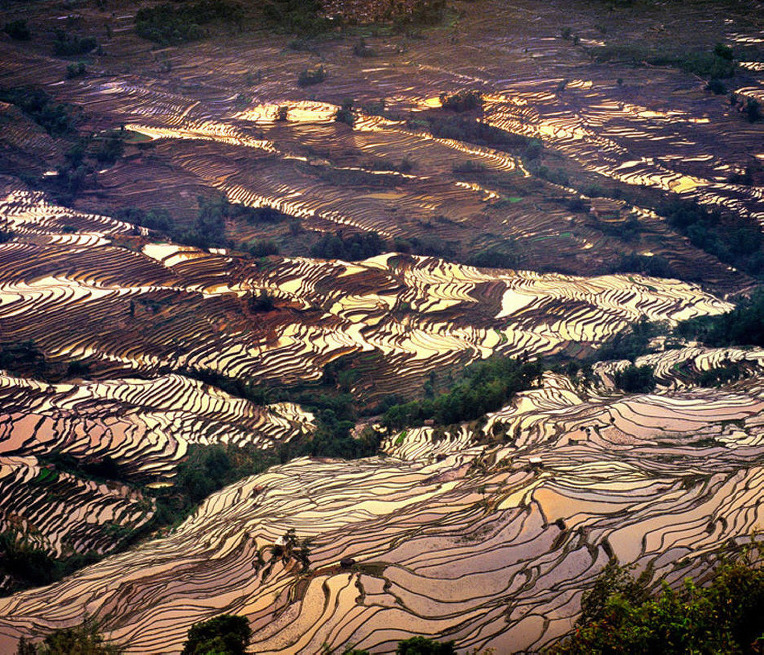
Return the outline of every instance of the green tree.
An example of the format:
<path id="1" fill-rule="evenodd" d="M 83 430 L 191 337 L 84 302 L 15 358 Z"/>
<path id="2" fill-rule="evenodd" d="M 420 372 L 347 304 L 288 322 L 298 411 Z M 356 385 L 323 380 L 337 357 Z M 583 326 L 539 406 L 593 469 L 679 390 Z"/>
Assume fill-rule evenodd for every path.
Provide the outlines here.
<path id="1" fill-rule="evenodd" d="M 708 654 L 759 654 L 764 643 L 764 570 L 762 566 L 764 543 L 758 542 L 748 547 L 737 557 L 722 558 L 707 586 L 700 586 L 688 578 L 678 591 L 664 583 L 658 593 L 648 594 L 646 583 L 649 572 L 635 581 L 628 570 L 613 564 L 608 565 L 582 602 L 582 614 L 572 635 L 549 651 L 550 655 L 682 655 L 687 653 Z"/>
<path id="2" fill-rule="evenodd" d="M 17 646 L 16 655 L 120 655 L 123 651 L 121 647 L 115 644 L 106 642 L 103 636 L 99 631 L 96 623 L 87 620 L 80 626 L 56 630 L 48 635 L 41 644 L 31 644 L 22 638 Z"/>
<path id="3" fill-rule="evenodd" d="M 399 642 L 398 646 L 396 650 L 396 655 L 457 655 L 453 641 L 445 642 L 439 642 L 424 637 L 418 636 Z"/>
<path id="4" fill-rule="evenodd" d="M 207 621 L 195 623 L 188 631 L 187 640 L 182 651 L 182 655 L 244 655 L 252 634 L 248 620 L 244 617 L 235 615 L 223 614 Z"/>

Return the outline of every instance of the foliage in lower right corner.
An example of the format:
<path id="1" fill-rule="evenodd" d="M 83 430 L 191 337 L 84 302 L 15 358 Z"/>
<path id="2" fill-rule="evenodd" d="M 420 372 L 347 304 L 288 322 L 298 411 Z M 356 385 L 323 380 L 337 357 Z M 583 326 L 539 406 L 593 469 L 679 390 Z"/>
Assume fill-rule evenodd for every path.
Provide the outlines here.
<path id="1" fill-rule="evenodd" d="M 648 574 L 634 580 L 628 569 L 612 564 L 607 567 L 582 602 L 582 613 L 573 634 L 549 650 L 549 655 L 678 655 L 687 653 L 720 654 L 760 654 L 764 645 L 764 568 L 762 562 L 764 543 L 755 541 L 739 555 L 721 560 L 705 587 L 688 578 L 680 589 L 674 590 L 664 583 L 658 593 L 650 593 L 647 584 Z"/>

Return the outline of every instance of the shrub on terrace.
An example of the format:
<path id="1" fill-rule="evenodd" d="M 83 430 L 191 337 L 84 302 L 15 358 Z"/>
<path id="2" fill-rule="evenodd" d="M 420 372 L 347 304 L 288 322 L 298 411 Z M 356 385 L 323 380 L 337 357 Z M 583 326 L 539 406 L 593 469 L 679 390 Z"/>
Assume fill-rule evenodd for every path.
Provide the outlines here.
<path id="1" fill-rule="evenodd" d="M 364 38 L 361 38 L 353 47 L 353 51 L 354 55 L 363 58 L 372 58 L 377 56 L 377 53 L 372 47 L 368 46 Z"/>
<path id="2" fill-rule="evenodd" d="M 66 74 L 67 79 L 71 79 L 85 75 L 87 71 L 86 66 L 82 61 L 78 63 L 72 63 L 67 65 Z"/>
<path id="3" fill-rule="evenodd" d="M 334 121 L 344 123 L 352 127 L 355 121 L 355 117 L 353 113 L 353 99 L 345 99 L 340 107 L 336 112 L 334 116 Z"/>
<path id="4" fill-rule="evenodd" d="M 273 255 L 277 255 L 281 252 L 278 244 L 271 240 L 252 240 L 247 245 L 247 251 L 254 257 L 258 258 L 267 257 Z"/>
<path id="5" fill-rule="evenodd" d="M 58 56 L 67 56 L 84 55 L 96 49 L 98 45 L 97 40 L 93 37 L 81 37 L 75 34 L 70 34 L 61 30 L 57 30 L 55 35 L 54 46 L 54 53 Z"/>
<path id="6" fill-rule="evenodd" d="M 461 112 L 470 111 L 478 109 L 482 109 L 483 103 L 483 97 L 481 92 L 473 90 L 461 90 L 453 94 L 448 94 L 444 93 L 440 94 L 439 98 L 442 108 L 448 110 L 456 112 Z"/>
<path id="7" fill-rule="evenodd" d="M 301 87 L 312 86 L 323 82 L 326 78 L 326 72 L 323 66 L 319 65 L 318 67 L 312 68 L 307 68 L 301 71 L 298 76 L 298 85 Z"/>
<path id="8" fill-rule="evenodd" d="M 707 83 L 706 88 L 709 92 L 710 91 L 716 95 L 723 95 L 727 93 L 727 89 L 724 83 L 720 79 L 713 78 Z"/>
<path id="9" fill-rule="evenodd" d="M 4 26 L 3 31 L 11 37 L 12 39 L 25 41 L 31 39 L 31 32 L 25 20 L 16 20 L 6 23 Z"/>

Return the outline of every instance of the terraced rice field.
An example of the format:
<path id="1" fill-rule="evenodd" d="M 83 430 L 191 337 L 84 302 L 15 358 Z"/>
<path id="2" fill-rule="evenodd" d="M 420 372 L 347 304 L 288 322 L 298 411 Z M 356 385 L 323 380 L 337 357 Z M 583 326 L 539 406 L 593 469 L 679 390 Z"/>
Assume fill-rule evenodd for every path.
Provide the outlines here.
<path id="1" fill-rule="evenodd" d="M 154 243 L 119 221 L 49 206 L 41 196 L 16 190 L 0 201 L 0 211 L 17 236 L 0 247 L 0 325 L 5 340 L 32 341 L 51 359 L 81 360 L 100 374 L 163 374 L 171 371 L 212 370 L 230 377 L 291 382 L 319 379 L 325 365 L 342 356 L 354 356 L 360 375 L 353 393 L 383 394 L 415 387 L 432 370 L 461 366 L 494 353 L 540 356 L 556 353 L 573 344 L 597 345 L 639 318 L 671 322 L 726 311 L 731 307 L 695 285 L 677 281 L 615 275 L 592 278 L 477 269 L 433 258 L 388 254 L 357 263 L 277 257 L 259 263 L 233 253 L 218 254 L 170 244 Z M 266 312 L 252 311 L 247 300 L 265 291 L 274 299 L 275 309 Z"/>
<path id="2" fill-rule="evenodd" d="M 695 3 L 677 12 L 662 7 L 647 13 L 632 9 L 602 14 L 582 7 L 577 22 L 564 5 L 480 0 L 480 4 L 456 3 L 461 17 L 448 28 L 430 29 L 420 43 L 404 35 L 366 36 L 377 58 L 354 57 L 352 39 L 327 39 L 304 51 L 289 48 L 290 37 L 260 31 L 155 51 L 128 29 L 132 15 L 127 7 L 101 56 L 94 57 L 87 77 L 61 82 L 63 64 L 40 49 L 1 43 L 0 85 L 38 84 L 84 110 L 83 130 L 125 127 L 149 140 L 98 173 L 98 194 L 83 194 L 75 203 L 92 211 L 108 207 L 169 208 L 178 220 L 189 220 L 196 195 L 217 190 L 236 203 L 277 208 L 299 220 L 310 233 L 343 230 L 375 231 L 383 237 L 423 240 L 463 259 L 476 252 L 521 244 L 514 252 L 522 267 L 582 274 L 611 270 L 624 250 L 663 256 L 681 278 L 699 279 L 722 295 L 749 287 L 751 279 L 695 248 L 639 203 L 659 191 L 759 222 L 764 218 L 761 185 L 730 182 L 732 173 L 761 162 L 761 124 L 748 124 L 724 98 L 711 95 L 700 80 L 673 68 L 635 66 L 622 56 L 600 63 L 601 52 L 635 42 L 658 50 L 675 44 L 667 35 L 699 24 L 691 35 L 699 50 L 719 42 L 740 50 L 741 64 L 755 64 L 760 26 L 744 7 L 730 12 L 725 28 L 718 25 L 713 4 Z M 522 162 L 521 153 L 433 135 L 421 119 L 440 115 L 438 95 L 465 89 L 481 90 L 485 99 L 482 122 L 503 131 L 540 139 L 545 146 L 540 160 Z M 566 202 L 616 190 L 632 204 L 641 227 L 638 242 L 628 243 L 589 213 L 568 209 Z M 274 236 L 292 254 L 307 254 L 306 239 L 291 239 L 286 226 L 228 225 L 230 235 L 241 240 Z M 27 125 L 14 121 L 5 137 L 12 152 L 22 141 L 36 167 L 56 159 L 51 143 L 34 144 Z M 744 66 L 737 94 L 750 98 L 762 92 L 762 70 Z M 297 73 L 320 63 L 328 73 L 324 83 L 301 89 Z M 333 121 L 336 109 L 347 97 L 356 102 L 354 126 Z M 105 16 L 83 10 L 79 19 L 92 31 L 103 30 Z M 546 181 L 534 171 L 540 167 L 565 173 Z M 568 26 L 578 40 L 563 40 L 560 27 Z M 51 9 L 42 25 L 55 25 L 59 16 Z M 278 120 L 279 107 L 286 108 L 285 120 Z"/>
<path id="3" fill-rule="evenodd" d="M 755 288 L 756 279 L 700 249 L 653 210 L 663 200 L 685 200 L 764 226 L 764 124 L 745 120 L 736 104 L 705 89 L 707 81 L 673 66 L 648 64 L 647 55 L 688 40 L 708 54 L 717 43 L 733 47 L 739 72 L 727 82 L 738 98 L 764 98 L 763 23 L 751 0 L 721 9 L 711 2 L 601 8 L 562 1 L 456 0 L 445 24 L 419 32 L 366 26 L 305 43 L 258 26 L 235 33 L 217 25 L 208 39 L 165 49 L 140 39 L 133 31 L 135 2 L 109 0 L 107 12 L 80 2 L 73 15 L 54 0 L 38 0 L 32 8 L 9 9 L 9 19 L 31 10 L 32 42 L 16 42 L 0 33 L 0 87 L 37 86 L 78 108 L 78 134 L 127 133 L 124 155 L 91 171 L 78 193 L 61 192 L 75 137 L 52 136 L 14 105 L 0 103 L 0 347 L 32 345 L 52 373 L 45 381 L 22 360 L 0 374 L 0 532 L 18 534 L 53 558 L 94 552 L 106 558 L 52 585 L 0 598 L 0 652 L 91 616 L 130 653 L 179 653 L 191 624 L 225 612 L 247 616 L 254 633 L 249 653 L 313 654 L 350 645 L 377 653 L 391 653 L 399 640 L 416 635 L 455 640 L 461 653 L 492 648 L 499 654 L 542 649 L 572 629 L 584 591 L 612 558 L 676 585 L 688 574 L 702 578 L 720 549 L 745 542 L 764 522 L 764 350 L 686 345 L 636 358 L 655 370 L 656 392 L 625 395 L 613 382 L 629 361 L 597 362 L 591 384 L 550 373 L 499 410 L 468 424 L 387 433 L 378 456 L 353 461 L 300 457 L 216 491 L 183 523 L 117 554 L 125 537 L 147 527 L 158 509 L 147 488 L 171 486 L 191 445 L 244 444 L 273 453 L 320 431 L 326 416 L 289 401 L 258 405 L 198 380 L 350 394 L 359 409 L 445 389 L 466 365 L 496 354 L 518 357 L 583 356 L 642 318 L 667 324 L 730 311 L 732 296 Z M 225 219 L 226 247 L 199 249 L 114 217 L 119 209 L 167 210 L 175 228 L 193 227 L 202 199 L 217 194 L 238 206 L 274 208 L 285 215 L 271 221 Z M 376 232 L 390 251 L 357 262 L 309 256 L 322 234 L 348 235 Z M 50 55 L 54 29 L 64 24 L 78 34 L 98 34 L 102 49 L 88 55 L 86 75 L 66 77 L 67 60 Z M 290 529 L 312 542 L 309 571 L 290 560 L 268 563 L 269 549 Z M 481 91 L 483 112 L 455 114 L 440 108 L 440 93 Z M 676 279 L 612 273 L 633 257 L 662 259 Z M 86 465 L 113 462 L 130 484 L 89 478 L 61 466 L 62 460 Z M 257 258 L 245 252 L 252 241 L 274 240 L 282 253 Z M 328 75 L 320 85 L 299 86 L 299 72 L 321 64 Z M 436 128 L 439 121 L 474 124 L 492 139 Z M 737 378 L 712 388 L 699 386 L 703 378 L 734 369 Z M 513 270 L 465 265 L 494 253 Z M 353 101 L 352 125 L 334 119 L 346 98 Z M 374 56 L 357 56 L 360 37 Z M 0 575 L 0 593 L 13 582 Z"/>
<path id="4" fill-rule="evenodd" d="M 460 649 L 495 647 L 500 653 L 539 648 L 570 629 L 583 589 L 610 557 L 655 568 L 656 577 L 671 582 L 705 570 L 708 555 L 722 543 L 746 535 L 762 522 L 760 495 L 764 449 L 763 396 L 760 381 L 733 388 L 638 396 L 582 394 L 565 378 L 549 374 L 539 388 L 519 395 L 511 405 L 488 417 L 483 434 L 507 433 L 503 445 L 480 445 L 480 434 L 462 432 L 437 439 L 430 428 L 412 430 L 386 445 L 387 457 L 348 462 L 300 459 L 234 485 L 213 496 L 172 535 L 111 558 L 49 588 L 21 593 L 0 603 L 0 634 L 7 639 L 80 620 L 85 612 L 103 621 L 112 636 L 130 643 L 130 652 L 176 651 L 191 623 L 224 611 L 248 616 L 254 630 L 253 653 L 318 652 L 324 643 L 336 648 L 348 643 L 387 653 L 399 639 L 418 634 L 455 638 Z M 313 541 L 310 574 L 299 576 L 293 564 L 278 564 L 264 578 L 256 556 L 290 528 Z M 542 457 L 543 469 L 529 467 L 531 457 Z M 346 569 L 338 563 L 349 556 L 356 562 Z"/>

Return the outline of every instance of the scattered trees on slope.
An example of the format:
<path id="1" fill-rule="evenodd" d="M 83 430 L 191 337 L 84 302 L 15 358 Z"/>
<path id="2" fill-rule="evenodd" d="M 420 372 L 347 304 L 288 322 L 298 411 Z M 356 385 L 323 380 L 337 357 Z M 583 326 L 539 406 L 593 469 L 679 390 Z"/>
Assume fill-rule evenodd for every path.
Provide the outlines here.
<path id="1" fill-rule="evenodd" d="M 678 655 L 686 653 L 730 653 L 749 654 L 760 653 L 764 642 L 764 570 L 762 563 L 764 544 L 757 542 L 745 549 L 740 556 L 723 559 L 714 572 L 709 584 L 702 586 L 688 578 L 679 590 L 672 589 L 664 582 L 658 593 L 652 593 L 647 586 L 649 574 L 633 579 L 628 569 L 611 564 L 606 567 L 590 592 L 583 597 L 581 616 L 572 635 L 550 650 L 550 655 L 594 655 L 598 654 L 625 655 Z"/>
<path id="2" fill-rule="evenodd" d="M 60 136 L 74 132 L 78 118 L 73 106 L 62 103 L 56 103 L 43 89 L 26 87 L 17 87 L 13 88 L 0 88 L 0 100 L 17 106 L 20 110 L 53 136 Z"/>

